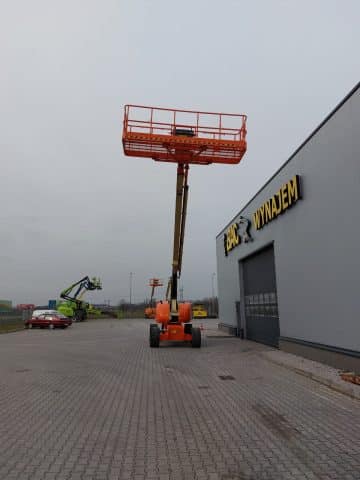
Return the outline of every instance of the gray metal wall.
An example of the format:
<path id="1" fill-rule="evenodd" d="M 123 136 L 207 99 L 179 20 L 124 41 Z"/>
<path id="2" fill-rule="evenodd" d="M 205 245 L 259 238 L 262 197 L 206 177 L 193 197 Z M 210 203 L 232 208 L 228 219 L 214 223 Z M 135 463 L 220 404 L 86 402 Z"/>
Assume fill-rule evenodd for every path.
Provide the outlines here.
<path id="1" fill-rule="evenodd" d="M 294 338 L 352 350 L 360 351 L 360 261 L 359 257 L 360 229 L 360 86 L 352 94 L 295 155 L 271 180 L 240 213 L 251 220 L 254 212 L 277 192 L 282 185 L 297 174 L 301 176 L 302 198 L 293 207 L 258 231 L 251 229 L 253 242 L 235 247 L 225 258 L 223 243 L 223 235 L 232 220 L 218 236 L 216 241 L 218 273 L 219 321 L 236 326 L 235 302 L 240 299 L 239 271 L 239 260 L 274 241 L 275 264 L 281 336 Z"/>

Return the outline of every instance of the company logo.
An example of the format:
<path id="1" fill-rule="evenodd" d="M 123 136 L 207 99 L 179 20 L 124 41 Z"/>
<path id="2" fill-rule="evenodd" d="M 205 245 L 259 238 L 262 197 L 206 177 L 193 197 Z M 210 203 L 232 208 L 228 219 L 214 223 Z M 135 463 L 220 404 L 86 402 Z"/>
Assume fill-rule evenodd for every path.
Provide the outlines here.
<path id="1" fill-rule="evenodd" d="M 260 229 L 290 208 L 301 198 L 300 181 L 300 175 L 296 175 L 286 183 L 282 185 L 278 192 L 270 199 L 263 204 L 253 215 L 253 223 L 256 230 Z"/>
<path id="2" fill-rule="evenodd" d="M 247 218 L 240 216 L 238 221 L 233 223 L 227 230 L 224 236 L 224 246 L 225 256 L 228 256 L 229 252 L 242 243 L 247 243 L 253 240 L 250 233 L 251 222 Z"/>

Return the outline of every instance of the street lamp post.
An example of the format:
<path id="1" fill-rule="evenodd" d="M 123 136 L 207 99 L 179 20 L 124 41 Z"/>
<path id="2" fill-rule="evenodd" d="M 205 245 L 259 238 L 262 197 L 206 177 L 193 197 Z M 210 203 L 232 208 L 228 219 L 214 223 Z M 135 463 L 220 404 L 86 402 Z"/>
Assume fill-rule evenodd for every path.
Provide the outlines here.
<path id="1" fill-rule="evenodd" d="M 215 295 L 214 284 L 215 272 L 213 272 L 211 277 L 212 289 L 212 315 L 215 315 Z"/>
<path id="2" fill-rule="evenodd" d="M 130 285 L 129 286 L 130 288 L 129 301 L 131 307 L 132 301 L 132 282 L 133 272 L 130 272 L 130 277 L 129 281 Z"/>

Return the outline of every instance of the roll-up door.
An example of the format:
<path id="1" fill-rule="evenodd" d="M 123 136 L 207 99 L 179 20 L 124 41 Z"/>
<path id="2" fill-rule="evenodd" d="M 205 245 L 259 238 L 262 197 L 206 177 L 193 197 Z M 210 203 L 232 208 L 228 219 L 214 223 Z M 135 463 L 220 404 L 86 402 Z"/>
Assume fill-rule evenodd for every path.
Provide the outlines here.
<path id="1" fill-rule="evenodd" d="M 269 345 L 277 347 L 280 333 L 277 298 L 275 269 L 274 250 L 272 244 L 271 246 L 243 260 L 243 274 L 245 302 L 246 330 L 246 335 L 248 339 Z"/>

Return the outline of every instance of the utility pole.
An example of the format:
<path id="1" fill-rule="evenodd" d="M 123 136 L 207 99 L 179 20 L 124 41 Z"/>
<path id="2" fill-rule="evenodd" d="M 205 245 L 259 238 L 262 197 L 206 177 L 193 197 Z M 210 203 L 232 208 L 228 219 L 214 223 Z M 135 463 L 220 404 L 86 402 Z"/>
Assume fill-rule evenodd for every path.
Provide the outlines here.
<path id="1" fill-rule="evenodd" d="M 133 272 L 130 272 L 130 276 L 129 280 L 130 286 L 129 284 L 130 289 L 129 302 L 131 307 L 132 301 L 132 282 Z"/>

